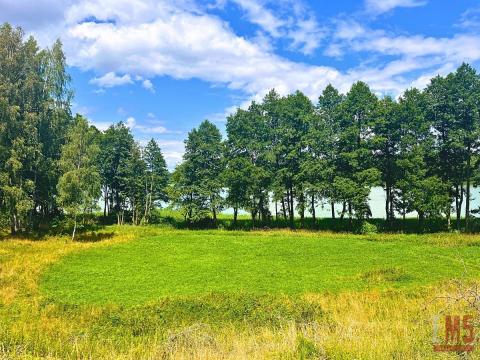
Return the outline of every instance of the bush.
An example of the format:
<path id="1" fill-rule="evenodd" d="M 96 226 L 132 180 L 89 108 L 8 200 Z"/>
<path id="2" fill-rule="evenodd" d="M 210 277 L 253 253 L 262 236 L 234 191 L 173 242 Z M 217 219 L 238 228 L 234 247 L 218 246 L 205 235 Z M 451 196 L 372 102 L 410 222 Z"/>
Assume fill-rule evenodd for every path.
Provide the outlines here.
<path id="1" fill-rule="evenodd" d="M 363 221 L 359 230 L 359 233 L 362 234 L 375 234 L 379 231 L 378 230 L 377 226 L 367 221 Z"/>

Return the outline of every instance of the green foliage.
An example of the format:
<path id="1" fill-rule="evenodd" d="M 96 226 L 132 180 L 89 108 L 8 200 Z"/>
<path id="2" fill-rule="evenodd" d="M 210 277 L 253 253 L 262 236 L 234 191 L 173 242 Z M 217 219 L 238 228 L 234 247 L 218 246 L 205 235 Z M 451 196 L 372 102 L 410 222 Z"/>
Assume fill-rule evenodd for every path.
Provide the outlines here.
<path id="1" fill-rule="evenodd" d="M 57 183 L 60 174 L 59 167 L 59 154 L 71 121 L 70 106 L 72 95 L 70 88 L 70 78 L 66 72 L 66 64 L 60 41 L 55 42 L 51 49 L 40 50 L 32 36 L 25 41 L 23 31 L 19 28 L 14 29 L 8 23 L 0 26 L 0 211 L 8 215 L 12 233 L 22 230 L 32 229 L 40 218 L 45 217 L 56 210 Z"/>
<path id="2" fill-rule="evenodd" d="M 74 240 L 77 223 L 77 217 L 83 214 L 90 213 L 97 207 L 97 201 L 100 196 L 100 176 L 96 164 L 96 158 L 99 152 L 97 134 L 94 129 L 89 127 L 87 120 L 80 116 L 76 116 L 74 125 L 69 133 L 67 142 L 62 148 L 62 154 L 59 163 L 63 174 L 60 178 L 58 183 L 59 203 L 69 215 L 73 216 L 74 224 L 72 238 Z"/>
<path id="3" fill-rule="evenodd" d="M 360 226 L 359 233 L 362 234 L 366 235 L 369 234 L 376 234 L 378 231 L 377 226 L 367 221 L 362 221 L 361 228 Z"/>
<path id="4" fill-rule="evenodd" d="M 145 147 L 143 157 L 146 165 L 145 174 L 145 187 L 146 191 L 145 198 L 145 207 L 144 218 L 145 222 L 149 222 L 152 215 L 152 210 L 154 210 L 155 206 L 160 206 L 160 202 L 166 202 L 168 198 L 166 191 L 169 179 L 169 173 L 167 169 L 166 163 L 160 148 L 154 139 L 151 139 Z"/>
<path id="5" fill-rule="evenodd" d="M 217 127 L 206 119 L 198 128 L 193 130 L 188 134 L 188 138 L 185 142 L 185 153 L 183 157 L 184 162 L 176 168 L 172 178 L 172 185 L 170 189 L 170 196 L 174 204 L 180 208 L 186 218 L 190 221 L 198 221 L 208 217 L 211 213 L 215 221 L 216 214 L 222 207 L 223 200 L 221 196 L 221 190 L 222 186 L 221 177 L 224 168 L 223 157 L 223 145 L 221 141 L 221 135 Z"/>
<path id="6" fill-rule="evenodd" d="M 129 170 L 128 163 L 135 147 L 135 143 L 132 135 L 129 129 L 123 123 L 119 123 L 109 127 L 101 137 L 101 151 L 98 160 L 99 167 L 102 178 L 102 183 L 104 203 L 104 215 L 111 213 L 117 215 L 117 222 L 120 224 L 124 222 L 124 213 L 128 199 L 127 188 L 127 178 Z"/>
<path id="7" fill-rule="evenodd" d="M 263 113 L 263 108 L 273 112 L 279 97 L 272 91 L 267 96 L 263 107 L 253 102 L 248 110 L 239 109 L 233 114 L 228 117 L 226 126 L 227 136 L 225 151 L 226 168 L 224 174 L 225 184 L 227 188 L 227 203 L 234 208 L 236 214 L 240 208 L 251 213 L 253 220 L 258 216 L 265 220 L 268 216 L 269 190 L 271 186 L 273 167 L 272 160 L 271 129 L 269 125 L 269 112 Z"/>

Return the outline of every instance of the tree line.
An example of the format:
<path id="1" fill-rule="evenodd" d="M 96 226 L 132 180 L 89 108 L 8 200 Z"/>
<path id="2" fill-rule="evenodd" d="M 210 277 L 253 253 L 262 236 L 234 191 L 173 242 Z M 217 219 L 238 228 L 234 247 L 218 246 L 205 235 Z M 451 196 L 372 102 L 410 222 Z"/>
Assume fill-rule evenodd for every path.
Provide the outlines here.
<path id="1" fill-rule="evenodd" d="M 171 201 L 183 211 L 186 220 L 195 221 L 211 215 L 215 219 L 217 213 L 225 206 L 234 208 L 234 222 L 240 209 L 248 211 L 253 221 L 282 217 L 289 220 L 293 227 L 295 213 L 303 221 L 308 211 L 315 221 L 315 208 L 321 204 L 330 204 L 331 217 L 366 219 L 372 216 L 368 201 L 372 186 L 382 186 L 386 193 L 385 208 L 387 222 L 415 211 L 420 221 L 429 218 L 446 218 L 449 228 L 453 212 L 458 227 L 462 216 L 468 229 L 470 217 L 479 210 L 470 208 L 472 188 L 480 183 L 479 143 L 480 137 L 480 77 L 470 65 L 462 64 L 456 71 L 445 76 L 435 76 L 424 90 L 413 88 L 407 90 L 397 99 L 387 96 L 377 97 L 366 83 L 360 81 L 353 84 L 345 95 L 329 84 L 315 103 L 299 91 L 282 97 L 272 89 L 260 103 L 252 102 L 248 109 L 238 109 L 226 119 L 226 137 L 224 141 L 215 125 L 207 120 L 188 134 L 183 162 L 175 169 L 170 186 Z M 272 201 L 275 206 L 274 215 L 270 209 Z"/>
<path id="2" fill-rule="evenodd" d="M 315 103 L 299 91 L 282 97 L 273 89 L 259 102 L 252 102 L 247 109 L 238 109 L 227 118 L 225 140 L 216 125 L 206 120 L 188 134 L 182 161 L 170 175 L 160 148 L 153 138 L 145 147 L 136 142 L 129 128 L 122 123 L 112 125 L 105 131 L 99 131 L 80 115 L 73 115 L 71 109 L 73 94 L 61 42 L 55 42 L 51 48 L 41 50 L 33 37 L 26 39 L 22 30 L 6 24 L 0 27 L 0 226 L 10 226 L 12 232 L 34 230 L 55 218 L 66 215 L 73 220 L 73 237 L 78 222 L 97 211 L 121 224 L 127 221 L 137 224 L 150 222 L 154 209 L 164 203 L 178 209 L 189 223 L 211 218 L 215 222 L 219 211 L 233 207 L 235 223 L 241 210 L 249 212 L 253 221 L 285 218 L 293 227 L 296 214 L 303 221 L 308 213 L 315 220 L 317 206 L 325 204 L 330 207 L 332 218 L 367 219 L 372 216 L 368 202 L 371 187 L 382 186 L 386 193 L 385 208 L 387 222 L 415 211 L 421 221 L 428 218 L 446 218 L 449 225 L 453 214 L 458 224 L 462 216 L 468 229 L 470 217 L 479 210 L 471 208 L 471 188 L 480 184 L 480 100 L 480 78 L 473 67 L 463 63 L 454 73 L 433 78 L 425 89 L 409 89 L 396 99 L 388 96 L 377 97 L 363 81 L 355 82 L 345 95 L 329 84 Z"/>
<path id="3" fill-rule="evenodd" d="M 73 237 L 79 220 L 99 209 L 99 198 L 103 198 L 103 212 L 105 216 L 115 215 L 119 224 L 125 223 L 125 212 L 128 211 L 132 223 L 148 222 L 155 206 L 167 199 L 165 191 L 169 176 L 165 161 L 159 146 L 153 139 L 143 148 L 135 141 L 130 131 L 123 123 L 115 124 L 102 133 L 80 115 L 72 116 L 71 107 L 73 93 L 61 42 L 57 40 L 50 49 L 40 49 L 33 36 L 26 39 L 22 29 L 5 24 L 0 27 L 0 227 L 9 226 L 12 232 L 35 230 L 66 213 L 74 222 Z"/>

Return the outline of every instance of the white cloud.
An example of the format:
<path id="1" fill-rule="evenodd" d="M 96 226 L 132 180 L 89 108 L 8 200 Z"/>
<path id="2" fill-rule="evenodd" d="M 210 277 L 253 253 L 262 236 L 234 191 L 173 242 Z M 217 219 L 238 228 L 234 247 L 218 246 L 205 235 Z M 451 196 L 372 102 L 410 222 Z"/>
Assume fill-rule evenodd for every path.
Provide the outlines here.
<path id="1" fill-rule="evenodd" d="M 125 120 L 125 124 L 129 129 L 133 131 L 134 130 L 142 133 L 149 134 L 161 134 L 174 133 L 166 128 L 166 127 L 156 124 L 148 124 L 138 123 L 134 117 L 130 116 Z"/>
<path id="2" fill-rule="evenodd" d="M 98 130 L 103 131 L 107 130 L 112 124 L 112 122 L 107 122 L 97 121 L 89 119 L 89 122 L 90 124 L 95 126 Z"/>
<path id="3" fill-rule="evenodd" d="M 153 137 L 159 146 L 166 162 L 167 168 L 172 172 L 178 164 L 182 162 L 183 155 L 185 151 L 184 141 L 180 140 L 169 140 L 160 138 L 153 136 Z M 142 147 L 146 146 L 152 137 L 152 136 L 141 139 L 139 142 Z"/>
<path id="4" fill-rule="evenodd" d="M 425 0 L 365 0 L 365 7 L 367 11 L 375 14 L 379 14 L 387 12 L 392 10 L 398 7 L 416 7 L 425 5 L 428 2 Z"/>
<path id="5" fill-rule="evenodd" d="M 175 140 L 170 140 L 156 139 L 157 142 L 161 149 L 169 169 L 173 170 L 176 165 L 182 161 L 182 157 L 184 153 L 185 149 L 183 141 Z"/>
<path id="6" fill-rule="evenodd" d="M 278 56 L 254 43 L 235 34 L 226 23 L 211 15 L 177 11 L 173 13 L 160 12 L 153 21 L 147 22 L 139 21 L 134 23 L 135 15 L 122 22 L 119 14 L 115 23 L 84 22 L 72 24 L 64 36 L 65 45 L 71 65 L 100 72 L 106 72 L 104 85 L 116 83 L 129 82 L 137 75 L 147 77 L 167 75 L 181 79 L 198 78 L 209 82 L 225 84 L 232 89 L 239 89 L 250 95 L 262 95 L 272 88 L 277 88 L 282 94 L 299 89 L 313 96 L 330 82 L 337 84 L 346 82 L 341 74 L 334 68 L 297 63 Z M 114 3 L 111 9 L 105 6 L 104 16 L 115 17 L 124 2 Z M 84 10 L 82 16 L 93 16 L 91 12 Z M 85 1 L 84 8 L 90 9 L 89 3 Z M 117 73 L 130 75 L 116 76 Z M 155 13 L 154 8 L 149 14 Z"/>
<path id="7" fill-rule="evenodd" d="M 126 120 L 125 124 L 126 126 L 127 127 L 132 130 L 135 128 L 136 128 L 136 121 L 134 117 L 128 117 Z"/>
<path id="8" fill-rule="evenodd" d="M 283 32 L 281 28 L 287 25 L 286 21 L 276 17 L 274 14 L 259 1 L 255 0 L 233 0 L 236 4 L 240 6 L 247 14 L 249 21 L 258 25 L 273 37 L 278 37 L 282 36 Z"/>
<path id="9" fill-rule="evenodd" d="M 153 84 L 149 79 L 145 79 L 142 83 L 142 87 L 153 93 L 155 93 L 155 89 Z"/>
<path id="10" fill-rule="evenodd" d="M 420 35 L 395 35 L 389 34 L 382 30 L 378 30 L 367 28 L 354 21 L 339 21 L 335 32 L 334 41 L 330 46 L 335 46 L 343 52 L 348 51 L 361 52 L 361 51 L 384 55 L 412 57 L 439 56 L 448 61 L 466 61 L 470 60 L 475 61 L 480 59 L 480 36 L 473 34 L 458 34 L 451 37 L 431 37 Z"/>
<path id="11" fill-rule="evenodd" d="M 148 87 L 150 79 L 165 75 L 180 79 L 195 78 L 242 91 L 245 100 L 259 99 L 272 88 L 283 94 L 300 89 L 314 100 L 327 84 L 331 83 L 345 93 L 353 82 L 360 79 L 369 83 L 374 91 L 397 94 L 413 84 L 423 84 L 422 76 L 443 71 L 447 66 L 457 66 L 463 61 L 480 61 L 480 38 L 472 32 L 440 38 L 417 35 L 399 35 L 368 28 L 354 21 L 338 21 L 333 24 L 333 35 L 323 53 L 336 57 L 353 53 L 360 54 L 369 61 L 341 72 L 334 67 L 302 63 L 277 55 L 272 48 L 265 45 L 266 41 L 257 41 L 237 35 L 228 23 L 186 0 L 79 0 L 74 3 L 67 3 L 53 21 L 59 21 L 57 34 L 62 36 L 70 65 L 105 75 L 92 79 L 92 83 L 104 87 L 135 83 Z M 323 34 L 314 17 L 307 10 L 291 0 L 278 1 L 292 13 L 275 13 L 271 1 L 234 0 L 242 4 L 249 21 L 257 23 L 264 37 L 273 38 L 278 35 L 290 41 L 292 46 L 308 53 L 316 49 Z M 367 4 L 385 12 L 399 6 L 422 5 L 419 1 L 399 1 L 387 0 L 382 2 L 369 0 Z M 165 133 L 163 126 L 151 123 L 148 127 L 159 133 Z M 271 16 L 259 13 L 259 6 L 270 11 Z M 3 9 L 0 1 L 0 15 Z"/>
<path id="12" fill-rule="evenodd" d="M 92 84 L 96 85 L 103 88 L 108 88 L 121 85 L 132 84 L 133 82 L 130 75 L 126 74 L 122 76 L 117 76 L 113 71 L 107 73 L 101 77 L 96 77 L 90 80 L 89 83 Z"/>
<path id="13" fill-rule="evenodd" d="M 364 80 L 376 91 L 397 95 L 407 87 L 425 85 L 425 77 L 445 73 L 445 69 L 453 69 L 465 61 L 474 63 L 480 60 L 480 36 L 473 34 L 458 34 L 451 37 L 438 38 L 419 35 L 398 35 L 387 33 L 386 31 L 367 28 L 352 20 L 341 20 L 336 22 L 336 29 L 331 43 L 324 53 L 328 56 L 339 57 L 347 54 L 360 53 L 370 61 L 348 70 L 346 78 Z"/>
<path id="14" fill-rule="evenodd" d="M 324 37 L 324 30 L 320 28 L 317 22 L 314 17 L 310 17 L 297 22 L 293 30 L 290 30 L 288 33 L 289 37 L 293 40 L 292 46 L 294 49 L 297 48 L 302 52 L 307 55 L 311 54 L 320 46 L 320 42 Z"/>
<path id="15" fill-rule="evenodd" d="M 252 23 L 258 25 L 262 30 L 275 39 L 281 38 L 291 40 L 290 50 L 298 50 L 307 55 L 312 54 L 320 45 L 321 40 L 324 38 L 325 33 L 318 23 L 314 15 L 308 12 L 302 4 L 298 1 L 293 2 L 289 1 L 271 2 L 276 4 L 277 6 L 284 7 L 283 12 L 277 14 L 267 6 L 268 1 L 248 0 L 230 0 L 239 6 L 246 14 L 247 19 Z"/>
<path id="16" fill-rule="evenodd" d="M 64 15 L 64 10 L 73 2 L 69 0 L 40 0 L 32 1 L 10 0 L 0 0 L 0 23 L 7 22 L 26 28 L 29 30 L 48 29 L 54 24 L 62 22 Z"/>
<path id="17" fill-rule="evenodd" d="M 480 6 L 468 9 L 462 14 L 460 21 L 458 25 L 468 31 L 480 31 Z"/>

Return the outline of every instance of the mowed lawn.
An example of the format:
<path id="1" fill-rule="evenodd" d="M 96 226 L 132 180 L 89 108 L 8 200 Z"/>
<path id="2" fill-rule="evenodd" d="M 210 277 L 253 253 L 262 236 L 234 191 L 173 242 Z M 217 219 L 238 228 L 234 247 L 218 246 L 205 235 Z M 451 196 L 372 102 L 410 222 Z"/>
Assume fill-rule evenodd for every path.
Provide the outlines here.
<path id="1" fill-rule="evenodd" d="M 448 238 L 438 242 L 434 236 L 406 235 L 378 235 L 364 236 L 340 234 L 281 231 L 249 232 L 207 231 L 184 231 L 167 229 L 150 236 L 141 236 L 134 240 L 109 246 L 91 248 L 68 255 L 52 265 L 43 273 L 40 284 L 42 294 L 53 301 L 72 304 L 107 303 L 130 305 L 140 304 L 166 297 L 193 296 L 210 293 L 291 294 L 338 292 L 344 290 L 386 289 L 395 288 L 415 289 L 423 285 L 441 283 L 452 279 L 478 276 L 480 268 L 480 249 L 478 242 L 449 242 Z"/>

